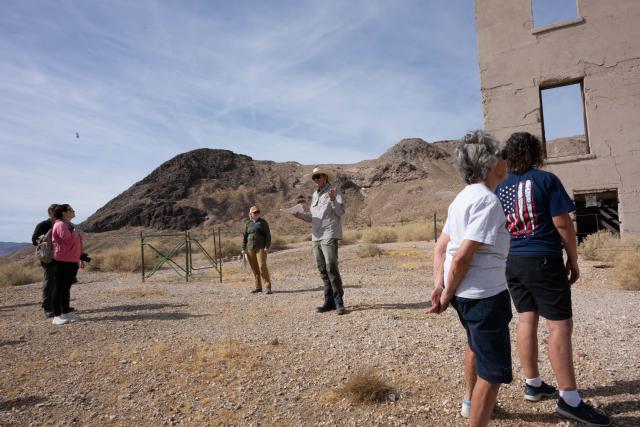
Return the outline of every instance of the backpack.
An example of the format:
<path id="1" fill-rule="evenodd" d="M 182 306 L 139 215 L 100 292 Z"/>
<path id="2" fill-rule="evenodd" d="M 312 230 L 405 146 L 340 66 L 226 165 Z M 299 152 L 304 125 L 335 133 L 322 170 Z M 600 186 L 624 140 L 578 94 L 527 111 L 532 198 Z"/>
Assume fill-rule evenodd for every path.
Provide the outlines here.
<path id="1" fill-rule="evenodd" d="M 51 229 L 38 238 L 38 243 L 36 247 L 36 258 L 43 263 L 51 263 L 53 254 L 52 241 L 52 229 Z"/>

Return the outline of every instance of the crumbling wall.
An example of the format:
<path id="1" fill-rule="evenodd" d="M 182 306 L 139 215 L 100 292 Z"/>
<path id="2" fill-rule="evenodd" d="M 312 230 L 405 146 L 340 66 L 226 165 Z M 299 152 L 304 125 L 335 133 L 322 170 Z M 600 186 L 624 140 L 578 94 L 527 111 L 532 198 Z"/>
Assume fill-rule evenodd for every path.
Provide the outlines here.
<path id="1" fill-rule="evenodd" d="M 485 129 L 504 140 L 513 132 L 526 131 L 542 137 L 542 123 L 540 99 L 540 88 L 567 82 L 583 81 L 584 88 L 586 129 L 589 147 L 589 154 L 557 153 L 558 157 L 548 159 L 546 168 L 560 177 L 570 193 L 588 190 L 617 189 L 620 203 L 619 208 L 622 235 L 640 237 L 640 24 L 640 0 L 578 0 L 578 12 L 581 18 L 534 30 L 530 0 L 476 0 L 476 13 Z"/>

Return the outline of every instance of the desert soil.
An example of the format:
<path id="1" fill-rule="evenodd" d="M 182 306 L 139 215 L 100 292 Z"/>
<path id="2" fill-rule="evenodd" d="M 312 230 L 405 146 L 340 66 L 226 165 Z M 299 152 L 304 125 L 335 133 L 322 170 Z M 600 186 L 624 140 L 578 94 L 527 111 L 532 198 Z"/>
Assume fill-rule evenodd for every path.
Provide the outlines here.
<path id="1" fill-rule="evenodd" d="M 151 425 L 314 425 L 463 426 L 466 422 L 458 413 L 463 391 L 461 362 L 466 338 L 453 309 L 439 316 L 425 314 L 431 279 L 431 243 L 400 243 L 381 245 L 386 254 L 373 258 L 359 258 L 356 245 L 342 246 L 340 256 L 348 314 L 316 313 L 314 308 L 322 302 L 321 284 L 308 244 L 268 255 L 275 293 L 251 295 L 252 279 L 237 261 L 224 264 L 224 283 L 204 278 L 187 283 L 166 271 L 142 284 L 137 274 L 80 272 L 79 283 L 72 288 L 72 302 L 82 320 L 63 326 L 53 326 L 39 308 L 39 284 L 0 290 L 0 426 L 50 425 L 142 426 Z M 615 290 L 607 271 L 590 262 L 581 264 L 583 276 L 574 289 L 574 356 L 579 386 L 584 397 L 613 416 L 616 426 L 640 426 L 640 292 Z M 528 403 L 522 397 L 522 375 L 512 339 L 514 382 L 501 388 L 492 426 L 523 426 L 568 424 L 553 415 L 554 400 Z M 381 403 L 358 404 L 340 394 L 341 387 L 357 372 L 370 368 L 394 389 Z M 553 381 L 550 367 L 543 349 L 540 363 L 544 380 Z M 541 347 L 546 350 L 547 328 L 540 328 Z M 510 325 L 513 340 L 516 317 Z"/>

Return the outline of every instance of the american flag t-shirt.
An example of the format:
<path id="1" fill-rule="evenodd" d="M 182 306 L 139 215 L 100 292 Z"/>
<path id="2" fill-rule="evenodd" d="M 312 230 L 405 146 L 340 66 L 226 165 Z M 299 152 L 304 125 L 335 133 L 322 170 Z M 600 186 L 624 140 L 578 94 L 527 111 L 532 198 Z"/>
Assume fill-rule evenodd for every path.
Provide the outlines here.
<path id="1" fill-rule="evenodd" d="M 514 238 L 524 238 L 534 234 L 538 225 L 536 208 L 532 191 L 532 180 L 528 179 L 523 181 L 519 181 L 510 185 L 506 185 L 501 187 L 498 195 L 501 201 L 506 217 L 507 227 Z"/>

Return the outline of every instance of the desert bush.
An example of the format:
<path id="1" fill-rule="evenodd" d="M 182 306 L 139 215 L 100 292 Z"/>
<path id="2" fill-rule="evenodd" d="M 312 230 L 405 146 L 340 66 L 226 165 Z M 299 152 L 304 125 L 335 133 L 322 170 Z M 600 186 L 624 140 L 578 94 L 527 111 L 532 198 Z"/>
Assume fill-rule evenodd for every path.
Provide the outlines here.
<path id="1" fill-rule="evenodd" d="M 362 230 L 354 230 L 348 229 L 343 231 L 343 237 L 341 241 L 342 246 L 343 245 L 349 245 L 355 243 L 362 238 Z"/>
<path id="2" fill-rule="evenodd" d="M 273 251 L 283 250 L 288 248 L 288 245 L 289 241 L 285 237 L 277 235 L 275 236 L 272 235 L 271 244 L 270 250 Z"/>
<path id="3" fill-rule="evenodd" d="M 391 227 L 386 226 L 370 227 L 362 232 L 362 241 L 369 243 L 389 243 L 397 241 L 397 234 L 395 230 Z"/>
<path id="4" fill-rule="evenodd" d="M 235 256 L 239 256 L 241 254 L 242 246 L 242 236 L 238 237 L 225 237 L 221 238 L 220 247 L 218 247 L 219 255 L 224 258 Z M 203 242 L 201 242 L 209 254 L 214 258 L 214 250 L 213 237 L 209 237 Z M 218 241 L 216 237 L 216 246 Z"/>
<path id="5" fill-rule="evenodd" d="M 383 254 L 383 250 L 378 246 L 374 244 L 367 243 L 363 243 L 358 246 L 356 250 L 356 254 L 361 258 L 372 257 L 379 256 Z"/>
<path id="6" fill-rule="evenodd" d="M 396 229 L 399 241 L 403 242 L 416 241 L 430 241 L 434 239 L 433 226 L 433 222 L 415 222 L 398 226 Z"/>
<path id="7" fill-rule="evenodd" d="M 610 261 L 614 259 L 618 252 L 618 248 L 620 241 L 618 237 L 607 231 L 601 231 L 585 237 L 578 247 L 578 252 L 583 258 L 587 260 Z"/>
<path id="8" fill-rule="evenodd" d="M 141 251 L 140 244 L 136 243 L 132 243 L 122 248 L 114 247 L 97 253 L 92 257 L 92 261 L 88 265 L 90 270 L 106 271 L 113 272 L 137 272 L 141 271 Z M 155 264 L 156 256 L 149 254 L 149 259 L 146 258 L 149 251 L 145 251 L 145 264 Z"/>
<path id="9" fill-rule="evenodd" d="M 43 279 L 43 274 L 42 269 L 38 266 L 21 262 L 10 262 L 0 266 L 0 287 L 4 287 L 19 286 L 37 282 Z"/>
<path id="10" fill-rule="evenodd" d="M 615 259 L 613 272 L 613 276 L 617 286 L 623 289 L 630 290 L 640 290 L 640 254 L 637 250 L 620 252 Z"/>
<path id="11" fill-rule="evenodd" d="M 372 403 L 384 401 L 387 396 L 393 392 L 393 388 L 377 376 L 374 369 L 370 368 L 358 372 L 351 376 L 345 384 L 334 391 L 336 398 L 345 398 L 355 403 Z"/>

